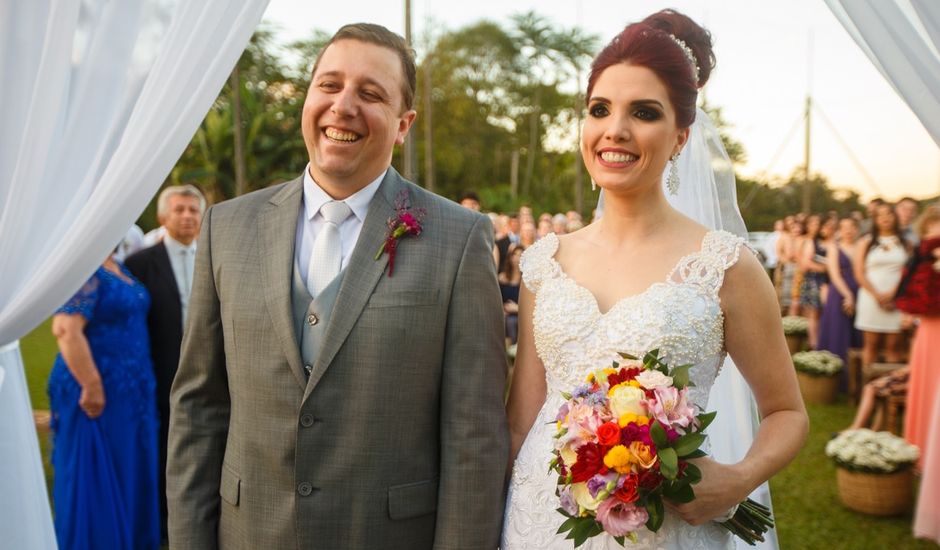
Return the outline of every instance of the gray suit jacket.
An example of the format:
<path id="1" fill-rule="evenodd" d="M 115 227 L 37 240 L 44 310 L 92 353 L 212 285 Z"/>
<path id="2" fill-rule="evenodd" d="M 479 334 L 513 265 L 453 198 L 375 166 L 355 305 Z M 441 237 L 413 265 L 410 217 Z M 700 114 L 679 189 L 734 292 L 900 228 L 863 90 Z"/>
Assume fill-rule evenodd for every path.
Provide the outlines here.
<path id="1" fill-rule="evenodd" d="M 497 547 L 504 505 L 503 484 L 509 449 L 503 401 L 506 370 L 501 302 L 492 255 L 492 231 L 488 219 L 408 183 L 391 168 L 373 199 L 339 291 L 322 349 L 308 379 L 302 364 L 291 309 L 290 294 L 295 230 L 302 197 L 302 178 L 216 205 L 205 214 L 180 365 L 172 390 L 167 483 L 170 541 L 172 548 L 283 548 L 488 549 Z M 400 242 L 393 277 L 386 276 L 387 254 L 374 261 L 400 190 L 408 188 L 413 206 L 427 208 L 423 234 Z"/>

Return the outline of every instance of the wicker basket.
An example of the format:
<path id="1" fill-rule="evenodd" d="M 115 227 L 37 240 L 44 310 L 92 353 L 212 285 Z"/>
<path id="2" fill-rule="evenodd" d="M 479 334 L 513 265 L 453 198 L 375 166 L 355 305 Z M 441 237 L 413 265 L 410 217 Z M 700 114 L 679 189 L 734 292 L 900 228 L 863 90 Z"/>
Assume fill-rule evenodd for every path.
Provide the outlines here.
<path id="1" fill-rule="evenodd" d="M 797 376 L 800 389 L 804 401 L 816 404 L 830 404 L 835 402 L 838 388 L 838 376 L 814 376 L 803 372 L 797 371 Z"/>
<path id="2" fill-rule="evenodd" d="M 880 516 L 892 516 L 901 515 L 910 511 L 913 500 L 913 474 L 910 468 L 891 474 L 874 474 L 850 471 L 837 466 L 837 482 L 840 499 L 847 508 L 866 514 Z"/>
<path id="3" fill-rule="evenodd" d="M 788 348 L 791 355 L 792 355 L 803 350 L 806 339 L 806 334 L 786 334 L 785 336 Z"/>

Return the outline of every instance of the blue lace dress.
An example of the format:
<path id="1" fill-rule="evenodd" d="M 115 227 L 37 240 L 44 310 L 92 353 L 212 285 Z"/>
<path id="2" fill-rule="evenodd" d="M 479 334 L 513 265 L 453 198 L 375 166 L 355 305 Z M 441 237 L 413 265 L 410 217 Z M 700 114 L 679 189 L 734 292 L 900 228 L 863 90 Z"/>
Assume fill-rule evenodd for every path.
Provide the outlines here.
<path id="1" fill-rule="evenodd" d="M 79 407 L 80 387 L 68 369 L 61 355 L 57 355 L 48 383 L 52 419 L 53 439 L 52 463 L 55 475 L 53 491 L 56 535 L 60 549 L 154 549 L 160 546 L 160 528 L 157 465 L 157 438 L 158 420 L 155 399 L 155 380 L 150 359 L 146 317 L 151 299 L 143 286 L 122 266 L 123 273 L 133 284 L 101 267 L 57 313 L 80 314 L 88 321 L 83 330 L 104 386 L 105 405 L 102 415 L 93 421 Z"/>

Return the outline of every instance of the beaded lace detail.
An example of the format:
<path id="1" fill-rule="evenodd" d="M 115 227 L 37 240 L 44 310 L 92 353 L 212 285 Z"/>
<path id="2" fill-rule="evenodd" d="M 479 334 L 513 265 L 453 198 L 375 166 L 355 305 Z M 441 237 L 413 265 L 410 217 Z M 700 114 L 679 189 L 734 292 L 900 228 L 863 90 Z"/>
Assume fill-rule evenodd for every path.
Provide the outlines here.
<path id="1" fill-rule="evenodd" d="M 572 542 L 554 534 L 564 518 L 556 511 L 555 476 L 547 471 L 551 454 L 554 417 L 563 400 L 560 393 L 578 385 L 589 372 L 619 359 L 618 351 L 638 355 L 657 348 L 671 365 L 694 364 L 689 374 L 694 384 L 688 395 L 701 411 L 706 409 L 710 389 L 725 358 L 723 327 L 724 318 L 718 297 L 726 270 L 737 262 L 744 239 L 723 231 L 710 231 L 703 239 L 701 249 L 682 258 L 664 281 L 655 283 L 643 292 L 620 300 L 602 314 L 592 293 L 567 276 L 554 258 L 559 242 L 554 234 L 547 235 L 524 253 L 520 264 L 525 284 L 535 296 L 534 317 L 535 347 L 545 367 L 548 395 L 514 465 L 503 535 L 502 549 L 571 549 Z M 714 523 L 693 527 L 668 513 L 658 534 L 641 530 L 639 543 L 628 545 L 632 549 L 709 549 L 734 547 L 728 531 Z M 583 547 L 591 550 L 622 548 L 615 540 L 603 535 L 589 540 Z"/>

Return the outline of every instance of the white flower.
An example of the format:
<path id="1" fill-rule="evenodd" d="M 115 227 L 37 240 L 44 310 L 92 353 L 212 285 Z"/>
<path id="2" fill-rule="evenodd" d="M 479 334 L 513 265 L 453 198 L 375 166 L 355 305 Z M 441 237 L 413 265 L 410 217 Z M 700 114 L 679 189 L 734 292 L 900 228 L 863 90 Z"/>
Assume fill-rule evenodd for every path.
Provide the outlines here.
<path id="1" fill-rule="evenodd" d="M 640 383 L 644 388 L 652 390 L 658 387 L 667 387 L 673 385 L 673 378 L 664 374 L 657 370 L 644 370 L 643 372 L 636 376 L 636 381 Z"/>
<path id="2" fill-rule="evenodd" d="M 625 414 L 630 413 L 638 415 L 646 415 L 645 407 L 641 403 L 646 397 L 645 393 L 642 389 L 624 384 L 616 387 L 609 396 L 609 404 L 611 412 L 616 420 Z"/>
<path id="3" fill-rule="evenodd" d="M 843 362 L 841 358 L 827 351 L 805 351 L 794 354 L 792 358 L 796 370 L 818 376 L 832 376 L 838 373 L 843 367 Z"/>
<path id="4" fill-rule="evenodd" d="M 909 444 L 902 439 L 887 432 L 876 432 L 866 429 L 845 431 L 826 444 L 826 454 L 834 460 L 839 465 L 847 468 L 880 473 L 890 473 L 898 471 L 916 462 L 920 453 L 917 447 Z"/>
<path id="5" fill-rule="evenodd" d="M 579 482 L 571 485 L 571 492 L 578 504 L 584 509 L 593 511 L 596 510 L 600 503 L 593 497 L 591 495 L 586 482 Z"/>

